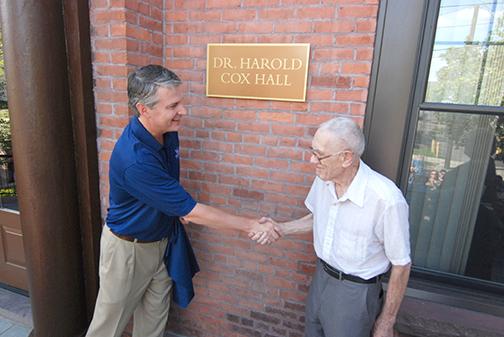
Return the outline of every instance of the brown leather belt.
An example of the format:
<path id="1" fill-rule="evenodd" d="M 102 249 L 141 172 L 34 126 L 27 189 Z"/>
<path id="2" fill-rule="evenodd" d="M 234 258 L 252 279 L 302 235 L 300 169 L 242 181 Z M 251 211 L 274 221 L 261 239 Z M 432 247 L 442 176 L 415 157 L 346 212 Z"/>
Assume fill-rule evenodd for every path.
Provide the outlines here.
<path id="1" fill-rule="evenodd" d="M 134 236 L 129 236 L 125 235 L 117 234 L 111 231 L 112 234 L 121 239 L 129 242 L 140 243 L 151 243 L 156 242 L 161 240 L 155 240 L 151 241 L 147 240 L 139 240 L 133 237 Z"/>

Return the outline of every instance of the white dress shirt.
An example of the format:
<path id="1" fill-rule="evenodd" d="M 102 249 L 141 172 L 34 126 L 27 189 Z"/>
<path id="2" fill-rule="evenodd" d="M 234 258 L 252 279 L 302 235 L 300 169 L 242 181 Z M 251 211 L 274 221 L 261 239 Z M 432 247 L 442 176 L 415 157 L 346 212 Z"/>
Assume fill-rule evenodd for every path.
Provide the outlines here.
<path id="1" fill-rule="evenodd" d="M 390 263 L 394 265 L 405 265 L 411 262 L 410 251 L 408 212 L 408 205 L 401 192 L 392 181 L 371 169 L 361 160 L 360 165 L 356 175 L 344 195 L 338 198 L 336 194 L 334 183 L 316 177 L 305 201 L 307 207 L 313 215 L 313 221 L 314 245 L 317 256 L 327 263 L 345 273 L 368 279 L 385 272 L 389 269 Z"/>

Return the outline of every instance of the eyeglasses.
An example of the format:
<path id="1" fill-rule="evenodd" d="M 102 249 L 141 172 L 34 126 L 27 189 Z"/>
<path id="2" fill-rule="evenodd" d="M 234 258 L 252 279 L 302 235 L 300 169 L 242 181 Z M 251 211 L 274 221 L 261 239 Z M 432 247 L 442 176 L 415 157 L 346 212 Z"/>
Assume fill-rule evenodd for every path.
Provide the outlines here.
<path id="1" fill-rule="evenodd" d="M 348 152 L 352 152 L 348 150 L 343 150 L 338 152 L 334 154 L 324 155 L 322 156 L 318 154 L 316 150 L 311 147 L 310 146 L 310 151 L 312 155 L 316 158 L 319 163 L 320 163 L 324 160 L 331 157 L 340 155 L 341 153 Z"/>

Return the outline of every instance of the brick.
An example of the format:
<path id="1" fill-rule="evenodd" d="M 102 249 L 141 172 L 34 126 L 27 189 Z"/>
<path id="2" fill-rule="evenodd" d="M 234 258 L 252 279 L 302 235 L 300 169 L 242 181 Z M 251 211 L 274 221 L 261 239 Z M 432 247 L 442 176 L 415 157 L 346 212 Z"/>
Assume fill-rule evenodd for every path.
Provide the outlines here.
<path id="1" fill-rule="evenodd" d="M 243 0 L 242 3 L 243 7 L 272 7 L 277 6 L 280 4 L 280 0 Z"/>
<path id="2" fill-rule="evenodd" d="M 107 10 L 105 11 L 95 11 L 93 16 L 92 18 L 93 22 L 100 23 L 107 23 L 115 21 L 124 21 L 126 17 L 125 16 L 125 12 L 120 10 Z"/>
<path id="3" fill-rule="evenodd" d="M 231 325 L 231 328 L 233 331 L 245 336 L 258 337 L 262 337 L 262 334 L 258 331 L 256 331 L 253 329 L 248 328 L 240 326 L 235 325 Z"/>
<path id="4" fill-rule="evenodd" d="M 350 35 L 346 35 L 336 36 L 335 39 L 336 44 L 341 45 L 351 46 L 352 45 L 367 45 L 372 46 L 374 39 L 374 35 L 368 34 L 352 34 Z"/>
<path id="5" fill-rule="evenodd" d="M 291 183 L 301 184 L 305 183 L 305 176 L 303 175 L 295 174 L 288 172 L 290 173 L 276 172 L 272 172 L 271 175 L 271 179 L 275 181 L 281 181 Z"/>
<path id="6" fill-rule="evenodd" d="M 317 126 L 331 118 L 331 116 L 320 115 L 316 115 L 310 114 L 312 115 L 301 115 L 297 116 L 296 122 L 299 124 L 306 125 L 317 125 Z"/>
<path id="7" fill-rule="evenodd" d="M 110 54 L 107 52 L 96 52 L 94 53 L 93 54 L 93 58 L 94 64 L 101 63 L 108 63 L 110 60 Z"/>
<path id="8" fill-rule="evenodd" d="M 272 125 L 271 127 L 272 131 L 273 134 L 278 135 L 283 135 L 293 137 L 299 137 L 304 136 L 305 132 L 305 128 L 302 126 L 277 125 L 276 125 Z"/>
<path id="9" fill-rule="evenodd" d="M 255 121 L 257 117 L 255 111 L 241 110 L 227 110 L 223 111 L 223 118 L 227 119 L 240 120 L 244 120 Z"/>
<path id="10" fill-rule="evenodd" d="M 285 23 L 277 23 L 276 22 L 274 31 L 278 33 L 304 33 L 311 32 L 312 30 L 312 23 L 308 22 L 304 22 L 292 21 L 291 22 Z"/>
<path id="11" fill-rule="evenodd" d="M 255 10 L 241 9 L 227 9 L 222 11 L 222 20 L 237 20 L 250 21 L 255 19 L 257 15 L 257 11 Z"/>
<path id="12" fill-rule="evenodd" d="M 313 86 L 324 87 L 345 88 L 350 88 L 351 81 L 351 77 L 337 76 L 320 76 L 318 77 L 312 77 L 312 81 L 311 85 Z"/>
<path id="13" fill-rule="evenodd" d="M 143 16 L 140 16 L 139 18 L 139 22 L 140 26 L 144 27 L 151 30 L 158 31 L 162 31 L 162 25 L 161 21 L 155 20 L 151 18 Z"/>
<path id="14" fill-rule="evenodd" d="M 353 86 L 356 87 L 363 87 L 367 88 L 369 85 L 369 77 L 353 77 Z"/>
<path id="15" fill-rule="evenodd" d="M 251 155 L 264 155 L 266 152 L 266 148 L 265 146 L 257 145 L 248 145 L 245 144 L 241 145 L 235 145 L 235 153 Z"/>
<path id="16" fill-rule="evenodd" d="M 91 34 L 94 38 L 96 36 L 103 37 L 109 37 L 110 25 L 106 24 L 101 24 L 103 25 L 96 25 L 92 27 L 91 28 Z"/>
<path id="17" fill-rule="evenodd" d="M 299 6 L 300 5 L 317 5 L 321 2 L 318 0 L 282 0 L 282 4 L 288 5 L 286 4 L 291 4 Z"/>
<path id="18" fill-rule="evenodd" d="M 209 8 L 239 8 L 241 4 L 241 0 L 207 0 L 206 3 L 206 7 Z"/>
<path id="19" fill-rule="evenodd" d="M 315 59 L 320 60 L 331 60 L 348 59 L 352 59 L 353 57 L 353 53 L 354 53 L 352 49 L 331 48 L 329 49 L 319 49 L 314 52 L 314 55 Z"/>
<path id="20" fill-rule="evenodd" d="M 242 123 L 238 124 L 238 129 L 239 131 L 243 131 L 258 132 L 265 133 L 269 132 L 270 127 L 269 124 L 256 122 L 257 123 Z"/>
<path id="21" fill-rule="evenodd" d="M 236 154 L 225 154 L 222 156 L 222 160 L 227 163 L 233 164 L 246 165 L 252 165 L 253 163 L 253 158 L 249 156 L 240 155 Z"/>
<path id="22" fill-rule="evenodd" d="M 376 15 L 377 11 L 377 6 L 372 6 L 368 5 L 366 6 L 347 6 L 341 7 L 338 11 L 338 16 L 341 17 L 373 17 Z"/>
<path id="23" fill-rule="evenodd" d="M 206 51 L 204 48 L 200 47 L 179 47 L 174 50 L 173 56 L 177 58 L 196 58 L 203 57 L 206 55 Z"/>
<path id="24" fill-rule="evenodd" d="M 166 18 L 168 22 L 175 21 L 184 21 L 188 19 L 188 11 L 184 10 L 168 10 L 166 13 Z"/>
<path id="25" fill-rule="evenodd" d="M 275 35 L 260 35 L 256 37 L 258 43 L 292 43 L 293 41 L 293 36 L 287 35 L 277 34 L 273 34 Z"/>
<path id="26" fill-rule="evenodd" d="M 201 9 L 203 10 L 194 10 L 189 12 L 189 22 L 201 21 L 205 22 L 212 21 L 220 21 L 221 19 L 221 10 L 207 10 Z"/>
<path id="27" fill-rule="evenodd" d="M 307 99 L 308 101 L 321 100 L 329 100 L 333 99 L 333 90 L 329 89 L 311 89 L 307 91 Z"/>
<path id="28" fill-rule="evenodd" d="M 349 33 L 354 32 L 356 28 L 354 21 L 347 20 L 343 21 L 342 19 L 338 21 L 322 22 L 314 22 L 314 33 Z"/>
<path id="29" fill-rule="evenodd" d="M 281 148 L 268 148 L 268 152 L 267 150 L 268 157 L 273 158 L 286 158 L 296 160 L 301 160 L 302 158 L 302 151 L 297 149 L 287 148 L 289 149 Z"/>
<path id="30" fill-rule="evenodd" d="M 279 112 L 262 112 L 258 114 L 258 120 L 280 122 L 292 123 L 294 120 L 294 115 L 289 113 Z"/>
<path id="31" fill-rule="evenodd" d="M 127 68 L 121 65 L 98 65 L 100 66 L 95 66 L 95 70 L 97 74 L 98 75 L 119 76 L 127 76 L 128 73 Z"/>
<path id="32" fill-rule="evenodd" d="M 253 32 L 258 34 L 259 33 L 269 33 L 273 32 L 273 27 L 274 27 L 273 23 L 261 22 L 250 22 L 246 23 L 242 23 L 238 25 L 238 31 L 246 33 Z"/>
<path id="33" fill-rule="evenodd" d="M 305 310 L 305 306 L 306 305 L 293 302 L 285 301 L 284 306 L 287 309 L 299 312 L 304 312 Z"/>
<path id="34" fill-rule="evenodd" d="M 269 323 L 275 324 L 279 324 L 281 322 L 280 319 L 264 313 L 252 311 L 250 314 L 251 318 Z"/>
<path id="35" fill-rule="evenodd" d="M 335 15 L 335 8 L 333 7 L 328 7 L 324 8 L 316 7 L 311 8 L 309 7 L 306 7 L 298 9 L 296 11 L 295 17 L 297 17 L 301 19 L 326 19 L 333 18 Z"/>
<path id="36" fill-rule="evenodd" d="M 275 20 L 290 19 L 294 17 L 294 9 L 284 8 L 267 8 L 269 9 L 260 10 L 258 13 L 259 19 L 264 20 L 262 19 L 269 20 Z"/>
<path id="37" fill-rule="evenodd" d="M 367 95 L 367 90 L 353 90 L 351 91 L 338 91 L 336 94 L 336 98 L 337 100 L 348 101 L 366 101 Z"/>
<path id="38" fill-rule="evenodd" d="M 116 51 L 118 52 L 112 52 L 109 54 L 111 62 L 117 65 L 118 64 L 123 64 L 127 62 L 128 60 L 128 54 L 124 52 L 120 51 Z M 127 68 L 125 68 L 126 70 L 127 72 Z"/>
<path id="39" fill-rule="evenodd" d="M 107 40 L 102 39 L 96 40 L 94 41 L 95 47 L 95 49 L 103 51 L 104 50 L 124 50 L 126 46 L 126 42 L 125 40 L 121 38 L 122 39 L 105 39 Z"/>
<path id="40" fill-rule="evenodd" d="M 251 191 L 243 189 L 235 189 L 234 188 L 233 193 L 234 196 L 248 199 L 259 200 L 263 200 L 264 198 L 264 194 L 260 192 L 255 191 Z"/>
<path id="41" fill-rule="evenodd" d="M 315 102 L 311 104 L 311 111 L 316 112 L 330 112 L 345 113 L 349 111 L 349 107 L 348 104 L 344 103 L 326 102 Z"/>
<path id="42" fill-rule="evenodd" d="M 257 144 L 260 143 L 260 136 L 258 135 L 254 135 L 247 134 L 243 135 L 243 143 Z"/>
<path id="43" fill-rule="evenodd" d="M 305 34 L 301 35 L 296 35 L 294 38 L 294 42 L 297 43 L 310 43 L 312 48 L 319 46 L 322 46 L 331 45 L 333 41 L 333 37 L 332 35 L 324 34 L 323 35 L 319 34 Z"/>
<path id="44" fill-rule="evenodd" d="M 347 63 L 343 64 L 342 69 L 342 73 L 347 74 L 369 74 L 371 70 L 371 64 L 367 62 L 365 63 Z"/>
<path id="45" fill-rule="evenodd" d="M 233 149 L 233 145 L 228 143 L 213 141 L 209 142 L 204 142 L 202 145 L 202 149 L 205 151 L 211 151 L 224 152 L 228 153 L 232 151 Z"/>
<path id="46" fill-rule="evenodd" d="M 360 20 L 362 21 L 358 21 L 356 25 L 356 31 L 359 32 L 374 33 L 376 30 L 376 21 L 374 20 Z"/>

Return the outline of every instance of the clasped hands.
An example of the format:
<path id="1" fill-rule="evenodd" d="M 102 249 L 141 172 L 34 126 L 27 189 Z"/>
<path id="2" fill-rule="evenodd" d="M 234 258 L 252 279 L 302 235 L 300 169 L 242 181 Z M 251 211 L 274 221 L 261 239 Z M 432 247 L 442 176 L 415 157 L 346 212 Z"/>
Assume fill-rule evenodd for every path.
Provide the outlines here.
<path id="1" fill-rule="evenodd" d="M 270 218 L 266 217 L 263 217 L 258 220 L 255 220 L 251 230 L 248 235 L 250 239 L 251 239 L 262 245 L 270 244 L 278 240 L 283 234 L 281 229 L 277 222 Z"/>

